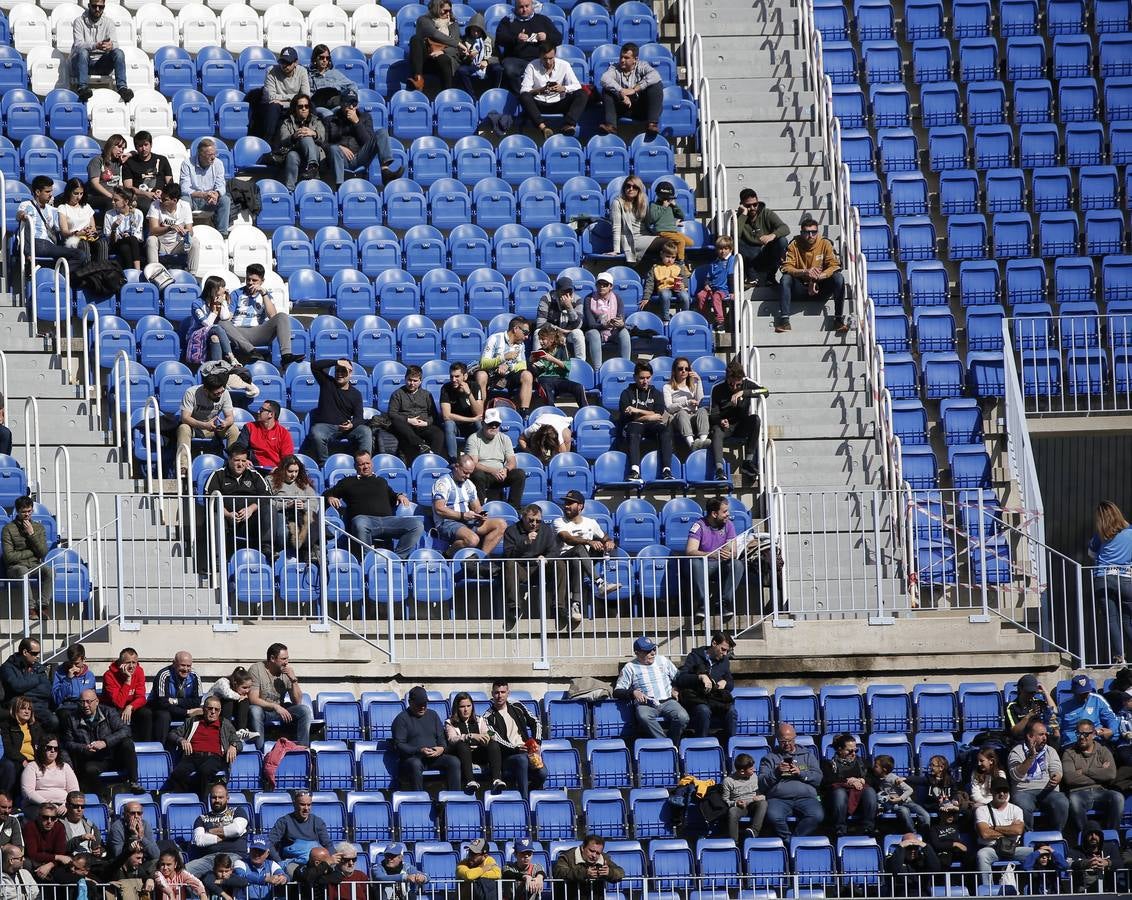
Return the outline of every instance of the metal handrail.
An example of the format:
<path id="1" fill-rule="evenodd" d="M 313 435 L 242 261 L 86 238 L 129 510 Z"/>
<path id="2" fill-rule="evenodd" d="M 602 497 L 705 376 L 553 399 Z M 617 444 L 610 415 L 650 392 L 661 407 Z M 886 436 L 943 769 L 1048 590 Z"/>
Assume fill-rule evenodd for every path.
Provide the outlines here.
<path id="1" fill-rule="evenodd" d="M 41 454 L 38 399 L 32 395 L 25 399 L 23 412 L 25 464 L 28 475 L 28 486 L 30 494 L 38 496 Z"/>
<path id="2" fill-rule="evenodd" d="M 100 586 L 105 585 L 105 565 L 100 502 L 96 493 L 88 491 L 84 503 L 84 518 L 86 526 L 86 533 L 92 549 L 92 556 L 96 564 L 98 575 L 97 582 L 91 574 L 92 584 L 92 589 L 96 586 L 100 588 L 97 592 L 99 606 L 97 618 L 101 618 L 104 613 L 106 599 Z M 92 571 L 92 563 L 88 561 L 88 572 Z M 93 506 L 93 524 L 91 514 Z"/>
<path id="3" fill-rule="evenodd" d="M 0 290 L 6 292 L 10 289 L 7 239 L 8 235 L 6 199 L 7 201 L 7 182 L 3 172 L 0 172 Z"/>
<path id="4" fill-rule="evenodd" d="M 69 378 L 72 351 L 73 333 L 71 306 L 70 264 L 64 257 L 55 262 L 53 278 L 54 300 L 54 321 L 55 351 L 59 355 L 65 378 Z M 64 321 L 66 332 L 66 343 L 64 348 L 62 331 Z M 66 309 L 66 315 L 62 314 L 62 309 Z M 65 304 L 60 302 L 65 299 Z"/>
<path id="5" fill-rule="evenodd" d="M 62 518 L 67 524 L 68 534 L 72 517 L 72 487 L 70 454 L 67 446 L 60 444 L 56 449 L 53 460 L 55 508 L 56 516 Z M 65 490 L 61 493 L 60 488 L 61 482 L 65 484 Z M 60 515 L 65 507 L 66 515 Z"/>
<path id="6" fill-rule="evenodd" d="M 112 431 L 115 445 L 121 449 L 123 440 L 129 445 L 129 419 L 132 402 L 130 376 L 130 361 L 125 350 L 119 350 L 115 356 L 107 388 L 108 393 L 113 392 L 113 428 L 107 421 L 107 429 Z M 132 446 L 127 446 L 124 456 L 128 463 L 132 460 Z M 124 382 L 125 398 L 125 411 L 123 414 L 123 405 L 120 393 L 122 389 L 119 379 Z M 123 427 L 123 417 L 126 423 Z"/>
<path id="7" fill-rule="evenodd" d="M 145 454 L 149 454 L 152 446 L 156 445 L 157 483 L 157 488 L 156 492 L 163 512 L 164 508 L 164 485 L 162 461 L 161 435 L 159 426 L 161 414 L 156 396 L 152 396 L 147 399 L 143 412 L 142 421 Z M 154 494 L 153 464 L 154 460 L 144 461 L 146 493 Z M 131 450 L 131 460 L 135 459 Z M 151 420 L 154 424 L 151 433 Z M 150 439 L 156 437 L 156 442 Z M 129 442 L 132 448 L 132 440 Z"/>
<path id="8" fill-rule="evenodd" d="M 30 220 L 25 219 L 18 227 L 17 245 L 20 262 L 20 268 L 21 288 L 26 295 L 26 300 L 29 305 L 28 312 L 29 328 L 34 335 L 35 324 L 37 292 L 36 277 L 37 266 L 34 248 L 34 234 Z M 25 271 L 28 273 L 27 282 L 23 281 Z"/>
<path id="9" fill-rule="evenodd" d="M 88 402 L 88 408 L 93 419 L 97 424 L 101 419 L 101 350 L 99 338 L 100 332 L 100 314 L 95 304 L 88 304 L 84 309 L 82 315 L 83 371 L 82 379 L 83 393 Z M 93 341 L 90 332 L 88 320 L 93 320 Z M 90 363 L 93 354 L 93 367 Z"/>

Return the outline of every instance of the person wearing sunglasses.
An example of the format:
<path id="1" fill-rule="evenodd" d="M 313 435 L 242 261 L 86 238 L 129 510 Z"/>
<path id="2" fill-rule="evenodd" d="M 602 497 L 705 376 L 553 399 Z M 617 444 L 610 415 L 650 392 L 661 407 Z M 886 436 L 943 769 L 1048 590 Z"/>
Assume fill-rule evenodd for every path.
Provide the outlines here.
<path id="1" fill-rule="evenodd" d="M 70 854 L 87 853 L 97 860 L 102 860 L 105 855 L 101 832 L 98 826 L 85 816 L 86 804 L 85 795 L 78 789 L 67 794 L 60 821 L 67 833 L 67 852 Z"/>
<path id="2" fill-rule="evenodd" d="M 66 854 L 66 834 L 64 828 L 59 821 L 59 812 L 54 803 L 45 803 L 38 809 L 38 816 L 26 818 L 23 828 L 24 844 L 27 864 L 31 867 L 36 878 L 41 881 L 48 880 L 56 866 L 69 864 L 70 856 Z"/>
<path id="3" fill-rule="evenodd" d="M 35 718 L 45 731 L 54 732 L 59 728 L 58 718 L 50 711 L 52 698 L 50 676 L 42 661 L 40 641 L 33 637 L 21 639 L 15 652 L 0 667 L 0 679 L 5 695 L 10 698 L 26 698 L 34 710 Z M 34 503 L 27 497 L 21 497 L 15 502 L 16 515 L 14 520 L 3 528 L 4 560 L 10 578 L 18 578 L 38 564 L 46 554 L 46 543 L 43 525 L 31 519 Z M 31 562 L 25 557 L 8 552 L 12 546 L 39 551 L 39 561 Z M 34 586 L 37 580 L 36 573 L 30 577 Z M 18 532 L 13 538 L 12 531 Z M 49 603 L 49 595 L 44 599 Z M 36 601 L 32 599 L 33 608 Z"/>
<path id="4" fill-rule="evenodd" d="M 284 183 L 289 190 L 294 190 L 298 179 L 308 180 L 318 177 L 320 164 L 324 158 L 327 145 L 327 136 L 324 124 L 314 113 L 313 103 L 309 94 L 304 92 L 297 95 L 290 102 L 289 113 L 280 124 L 275 145 L 284 155 Z"/>
<path id="5" fill-rule="evenodd" d="M 389 183 L 404 174 L 394 159 L 388 130 L 374 127 L 371 113 L 361 108 L 359 94 L 352 83 L 341 89 L 337 97 L 337 105 L 332 115 L 325 120 L 329 157 L 333 172 L 333 186 L 338 187 L 347 177 L 347 173 L 367 172 L 373 159 L 379 160 L 382 182 Z"/>
<path id="6" fill-rule="evenodd" d="M 839 258 L 833 244 L 820 234 L 818 222 L 810 213 L 804 213 L 800 223 L 800 234 L 788 245 L 786 257 L 781 266 L 782 277 L 780 283 L 780 306 L 775 328 L 776 334 L 791 331 L 790 317 L 793 301 L 812 300 L 826 301 L 832 299 L 834 306 L 834 331 L 838 334 L 846 334 L 849 328 L 844 316 L 845 286 Z"/>
<path id="7" fill-rule="evenodd" d="M 1069 792 L 1069 819 L 1071 835 L 1082 834 L 1088 823 L 1090 809 L 1094 813 L 1093 817 L 1103 829 L 1117 829 L 1122 816 L 1124 804 L 1123 795 L 1112 787 L 1118 772 L 1112 752 L 1098 741 L 1099 731 L 1093 723 L 1084 719 L 1075 725 L 1076 742 L 1062 752 L 1063 776 L 1061 786 Z"/>
<path id="8" fill-rule="evenodd" d="M 355 87 L 354 82 L 341 70 L 335 68 L 327 44 L 318 44 L 313 47 L 311 61 L 308 72 L 312 98 L 316 106 L 329 108 L 337 104 L 340 92 Z"/>
<path id="9" fill-rule="evenodd" d="M 39 897 L 40 891 L 31 872 L 25 866 L 26 858 L 21 836 L 19 843 L 8 842 L 2 846 L 2 872 L 0 872 L 0 891 L 7 900 L 35 900 Z"/>
<path id="10" fill-rule="evenodd" d="M 259 134 L 270 142 L 275 140 L 280 124 L 294 98 L 301 94 L 310 96 L 312 92 L 308 70 L 298 63 L 298 54 L 295 48 L 290 46 L 282 48 L 278 57 L 278 64 L 269 69 L 265 78 L 262 94 L 262 102 L 258 105 L 259 123 Z"/>
<path id="11" fill-rule="evenodd" d="M 26 803 L 30 808 L 40 804 L 56 806 L 62 811 L 67 796 L 70 792 L 79 790 L 79 783 L 74 771 L 61 755 L 60 739 L 56 737 L 43 737 L 35 747 L 34 759 L 24 766 L 21 776 L 21 786 Z"/>
<path id="12" fill-rule="evenodd" d="M 133 99 L 134 93 L 127 87 L 125 57 L 121 48 L 117 46 L 116 23 L 104 15 L 105 0 L 90 0 L 86 10 L 72 21 L 72 48 L 68 63 L 71 86 L 77 93 L 80 101 L 85 103 L 94 94 L 88 84 L 91 75 L 103 76 L 113 74 L 116 89 L 122 101 L 126 103 Z"/>
<path id="13" fill-rule="evenodd" d="M 241 742 L 236 736 L 235 725 L 221 715 L 222 703 L 217 697 L 210 697 L 203 703 L 202 716 L 189 716 L 170 736 L 181 748 L 182 756 L 170 774 L 165 790 L 188 792 L 195 789 L 203 800 L 208 800 L 209 791 L 213 784 L 223 781 L 229 767 L 240 750 Z"/>
<path id="14" fill-rule="evenodd" d="M 740 227 L 738 250 L 746 265 L 745 282 L 746 286 L 757 286 L 772 287 L 777 286 L 776 274 L 785 258 L 789 243 L 790 228 L 777 213 L 767 207 L 766 202 L 761 202 L 755 189 L 745 188 L 740 191 L 740 205 L 737 211 Z"/>
<path id="15" fill-rule="evenodd" d="M 433 74 L 439 79 L 441 89 L 449 89 L 452 85 L 461 54 L 466 54 L 468 47 L 462 41 L 459 24 L 455 21 L 450 0 L 429 0 L 426 13 L 417 19 L 415 32 L 409 43 L 409 57 L 411 73 L 408 84 L 414 90 L 423 91 L 425 86 L 424 76 L 426 72 Z"/>

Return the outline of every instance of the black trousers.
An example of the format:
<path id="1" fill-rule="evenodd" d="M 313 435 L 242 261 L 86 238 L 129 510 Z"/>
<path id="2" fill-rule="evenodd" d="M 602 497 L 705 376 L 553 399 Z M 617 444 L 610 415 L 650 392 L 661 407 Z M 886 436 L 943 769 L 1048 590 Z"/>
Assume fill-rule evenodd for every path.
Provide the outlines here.
<path id="1" fill-rule="evenodd" d="M 458 60 L 447 52 L 434 57 L 427 52 L 425 40 L 418 36 L 413 36 L 410 41 L 409 52 L 411 75 L 423 75 L 427 72 L 435 74 L 441 82 L 442 89 L 447 89 L 452 87 L 456 70 L 458 66 Z"/>
<path id="2" fill-rule="evenodd" d="M 501 748 L 497 741 L 491 740 L 486 745 L 472 744 L 464 741 L 448 744 L 448 752 L 455 755 L 460 760 L 462 781 L 465 786 L 474 779 L 473 763 L 477 762 L 487 767 L 487 778 L 491 781 L 501 780 L 502 764 Z"/>
<path id="3" fill-rule="evenodd" d="M 569 126 L 576 125 L 584 112 L 588 97 L 585 91 L 578 90 L 562 96 L 561 100 L 549 103 L 537 98 L 533 92 L 521 93 L 518 98 L 527 117 L 535 127 L 541 126 L 543 122 L 543 114 L 560 114 L 564 116 L 565 124 Z"/>
<path id="4" fill-rule="evenodd" d="M 138 776 L 136 753 L 133 740 L 127 739 L 112 747 L 89 754 L 78 754 L 74 760 L 77 779 L 85 791 L 94 791 L 100 786 L 100 776 L 103 771 L 113 769 L 124 775 L 126 781 L 136 783 Z"/>
<path id="5" fill-rule="evenodd" d="M 509 471 L 505 480 L 501 482 L 488 472 L 477 470 L 470 476 L 482 501 L 503 499 L 504 487 L 508 488 L 507 500 L 516 510 L 520 508 L 526 477 L 525 470 L 516 468 Z"/>
<path id="6" fill-rule="evenodd" d="M 426 444 L 433 453 L 446 456 L 446 444 L 444 432 L 438 425 L 431 424 L 423 428 L 417 428 L 400 419 L 391 419 L 390 429 L 397 439 L 401 452 L 411 460 L 419 455 L 419 445 Z"/>
<path id="7" fill-rule="evenodd" d="M 218 776 L 226 773 L 228 766 L 224 757 L 216 754 L 196 752 L 184 755 L 171 772 L 167 784 L 166 790 L 187 792 L 195 790 L 202 799 L 206 798 L 210 788 L 217 780 Z"/>

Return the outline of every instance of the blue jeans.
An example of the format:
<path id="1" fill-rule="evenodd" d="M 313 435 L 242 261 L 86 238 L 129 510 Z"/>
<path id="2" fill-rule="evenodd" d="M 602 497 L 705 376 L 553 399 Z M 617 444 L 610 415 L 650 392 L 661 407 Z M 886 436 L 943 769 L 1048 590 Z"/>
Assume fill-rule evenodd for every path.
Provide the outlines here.
<path id="1" fill-rule="evenodd" d="M 462 790 L 460 761 L 455 754 L 446 753 L 436 758 L 426 759 L 418 755 L 402 756 L 399 761 L 399 779 L 403 790 L 424 791 L 423 774 L 426 770 L 439 770 L 446 781 L 447 790 Z"/>
<path id="2" fill-rule="evenodd" d="M 749 243 L 740 239 L 738 250 L 749 270 L 748 277 L 752 275 L 772 276 L 777 272 L 786 256 L 789 242 L 788 237 L 779 237 L 767 244 Z"/>
<path id="3" fill-rule="evenodd" d="M 816 833 L 821 826 L 823 818 L 823 810 L 821 802 L 816 795 L 811 797 L 768 798 L 767 818 L 776 836 L 787 842 L 793 836 L 806 836 Z M 791 831 L 787 819 L 792 813 L 797 819 L 793 833 Z"/>
<path id="4" fill-rule="evenodd" d="M 353 453 L 365 452 L 372 453 L 373 443 L 373 434 L 369 427 L 363 424 L 356 427 L 348 432 L 342 433 L 336 426 L 325 423 L 318 423 L 311 427 L 307 440 L 307 444 L 310 450 L 310 454 L 321 466 L 329 456 L 329 448 L 330 442 L 337 438 L 342 437 L 348 442 Z"/>
<path id="5" fill-rule="evenodd" d="M 213 361 L 228 357 L 232 355 L 231 343 L 228 335 L 222 327 L 215 325 L 208 330 L 207 341 L 208 360 Z"/>
<path id="6" fill-rule="evenodd" d="M 330 157 L 332 162 L 335 185 L 339 185 L 345 180 L 347 168 L 354 170 L 366 170 L 374 158 L 378 158 L 383 166 L 392 162 L 393 158 L 388 132 L 384 129 L 376 129 L 374 137 L 356 152 L 352 160 L 348 161 L 338 145 L 330 147 Z"/>
<path id="7" fill-rule="evenodd" d="M 735 608 L 736 590 L 741 583 L 745 574 L 745 566 L 734 560 L 721 560 L 717 558 L 701 557 L 693 560 L 693 583 L 697 601 L 694 612 L 697 616 L 703 614 L 703 604 L 706 597 L 712 606 L 711 598 L 720 597 L 722 602 L 721 607 L 711 609 L 709 613 L 714 614 L 721 609 L 726 613 L 734 613 Z M 706 596 L 705 593 L 705 570 L 706 572 Z"/>
<path id="8" fill-rule="evenodd" d="M 227 237 L 230 219 L 231 197 L 225 193 L 220 196 L 216 205 L 209 204 L 204 198 L 195 197 L 189 198 L 193 211 L 205 211 L 212 212 L 214 217 L 214 226 L 222 236 Z"/>
<path id="9" fill-rule="evenodd" d="M 658 298 L 660 305 L 660 316 L 666 322 L 671 318 L 674 299 L 678 304 L 681 310 L 685 311 L 691 309 L 691 298 L 689 292 L 686 290 L 675 291 L 667 289 L 658 290 Z"/>
<path id="10" fill-rule="evenodd" d="M 696 737 L 709 737 L 713 722 L 720 723 L 723 733 L 722 743 L 726 743 L 726 739 L 735 734 L 737 727 L 737 713 L 733 706 L 722 716 L 713 716 L 711 707 L 706 704 L 696 704 L 690 711 L 690 723 Z"/>
<path id="11" fill-rule="evenodd" d="M 458 453 L 461 442 L 461 437 L 466 438 L 476 431 L 475 425 L 464 425 L 453 420 L 445 420 L 443 424 L 446 452 L 449 459 L 455 459 Z"/>
<path id="12" fill-rule="evenodd" d="M 113 73 L 117 90 L 126 88 L 126 73 L 124 52 L 120 49 L 116 48 L 102 54 L 97 60 L 91 60 L 91 51 L 84 49 L 73 49 L 69 59 L 69 64 L 72 86 L 76 89 L 87 87 L 90 75 L 107 75 Z"/>
<path id="13" fill-rule="evenodd" d="M 1119 791 L 1099 787 L 1074 789 L 1069 796 L 1070 817 L 1072 834 L 1075 837 L 1085 830 L 1088 818 L 1087 814 L 1090 809 L 1094 809 L 1097 814 L 1093 817 L 1099 822 L 1101 829 L 1116 829 L 1123 813 L 1124 797 Z"/>
<path id="14" fill-rule="evenodd" d="M 919 832 L 922 826 L 925 830 L 930 823 L 930 814 L 919 805 L 912 802 L 902 802 L 891 806 L 890 811 L 895 814 L 897 821 L 900 825 L 901 831 L 906 832 L 915 831 Z"/>
<path id="15" fill-rule="evenodd" d="M 536 790 L 541 789 L 545 781 L 546 769 L 532 769 L 526 749 L 510 750 L 503 748 L 504 757 L 502 769 L 504 780 L 515 785 L 521 796 L 525 798 L 529 796 L 529 792 L 532 787 Z"/>
<path id="16" fill-rule="evenodd" d="M 1132 576 L 1114 574 L 1094 579 L 1094 594 L 1103 598 L 1111 657 L 1125 656 L 1132 651 Z M 1097 608 L 1097 615 L 1102 614 L 1102 608 Z"/>
<path id="17" fill-rule="evenodd" d="M 322 152 L 312 137 L 303 137 L 294 142 L 291 150 L 286 154 L 284 169 L 284 183 L 292 191 L 296 185 L 300 168 L 304 168 L 311 163 L 319 164 Z"/>
<path id="18" fill-rule="evenodd" d="M 827 795 L 829 814 L 836 836 L 847 834 L 848 806 L 849 791 L 844 788 L 832 787 Z M 874 833 L 877 808 L 877 796 L 874 788 L 866 786 L 860 793 L 856 814 L 861 825 L 866 834 L 870 835 Z"/>
<path id="19" fill-rule="evenodd" d="M 668 737 L 674 744 L 678 744 L 690 720 L 689 715 L 675 698 L 669 698 L 656 707 L 645 704 L 639 704 L 634 707 L 638 726 L 650 737 L 661 738 Z M 667 731 L 661 727 L 660 718 L 665 720 Z"/>
<path id="20" fill-rule="evenodd" d="M 631 344 L 631 339 L 628 329 L 623 327 L 614 331 L 609 341 L 603 345 L 600 332 L 596 329 L 587 330 L 585 334 L 587 360 L 596 371 L 601 366 L 603 359 L 602 350 L 603 346 L 615 346 L 617 351 L 615 356 L 626 359 L 632 359 Z"/>
<path id="21" fill-rule="evenodd" d="M 1070 797 L 1056 789 L 1045 793 L 1041 790 L 1016 790 L 1012 793 L 1011 801 L 1023 811 L 1026 829 L 1030 830 L 1034 827 L 1033 816 L 1036 809 L 1040 808 L 1043 814 L 1043 826 L 1047 825 L 1052 830 L 1064 831 L 1070 811 Z"/>
<path id="22" fill-rule="evenodd" d="M 356 515 L 350 521 L 350 531 L 360 542 L 368 546 L 373 546 L 375 540 L 388 539 L 396 539 L 396 554 L 403 559 L 407 559 L 420 542 L 424 532 L 424 519 L 419 516 L 382 516 Z"/>
<path id="23" fill-rule="evenodd" d="M 310 706 L 300 703 L 282 702 L 282 706 L 289 711 L 293 718 L 293 726 L 295 730 L 295 742 L 304 746 L 309 746 L 311 725 L 313 717 L 313 712 Z M 267 711 L 264 707 L 252 703 L 249 708 L 250 726 L 252 730 L 259 732 L 259 736 L 255 740 L 256 748 L 262 751 L 264 744 L 264 728 Z"/>

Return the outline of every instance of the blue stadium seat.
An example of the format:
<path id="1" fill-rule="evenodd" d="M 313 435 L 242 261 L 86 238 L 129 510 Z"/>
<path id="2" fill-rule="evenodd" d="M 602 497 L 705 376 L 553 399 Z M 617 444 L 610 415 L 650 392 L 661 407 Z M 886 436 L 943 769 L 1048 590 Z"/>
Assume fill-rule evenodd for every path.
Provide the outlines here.
<path id="1" fill-rule="evenodd" d="M 1107 154 L 1105 130 L 1101 123 L 1094 121 L 1070 122 L 1064 129 L 1065 139 L 1065 163 L 1071 166 L 1089 166 L 1100 165 L 1108 161 Z M 1110 128 L 1112 144 L 1112 163 L 1119 164 L 1123 161 L 1120 149 L 1120 126 L 1115 123 Z"/>
<path id="2" fill-rule="evenodd" d="M 576 816 L 573 802 L 568 797 L 565 792 L 538 790 L 530 793 L 530 806 L 536 831 L 542 841 L 553 840 L 574 839 L 576 826 Z"/>

